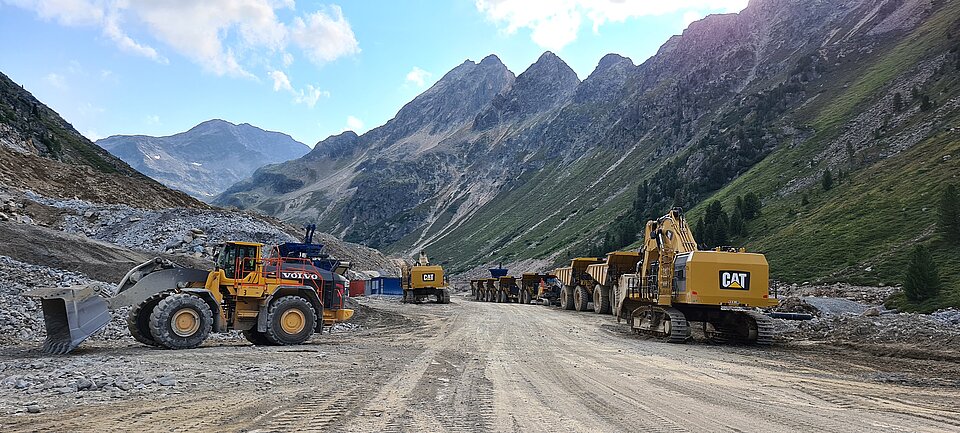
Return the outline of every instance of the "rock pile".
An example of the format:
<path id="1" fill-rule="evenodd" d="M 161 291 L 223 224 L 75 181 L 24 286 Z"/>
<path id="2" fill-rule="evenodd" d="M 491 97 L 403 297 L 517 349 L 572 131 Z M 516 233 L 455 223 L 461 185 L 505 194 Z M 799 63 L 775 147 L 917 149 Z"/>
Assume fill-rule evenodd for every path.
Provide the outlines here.
<path id="1" fill-rule="evenodd" d="M 932 318 L 937 321 L 949 325 L 960 326 L 960 310 L 952 308 L 947 309 L 939 310 L 931 314 Z"/>
<path id="2" fill-rule="evenodd" d="M 124 205 L 102 205 L 79 200 L 61 200 L 51 199 L 27 192 L 26 198 L 67 212 L 59 228 L 65 232 L 79 234 L 125 247 L 158 252 L 188 254 L 197 257 L 211 257 L 216 244 L 230 240 L 239 240 L 275 244 L 296 241 L 294 237 L 272 224 L 253 215 L 223 210 L 172 209 L 154 210 L 139 209 Z"/>

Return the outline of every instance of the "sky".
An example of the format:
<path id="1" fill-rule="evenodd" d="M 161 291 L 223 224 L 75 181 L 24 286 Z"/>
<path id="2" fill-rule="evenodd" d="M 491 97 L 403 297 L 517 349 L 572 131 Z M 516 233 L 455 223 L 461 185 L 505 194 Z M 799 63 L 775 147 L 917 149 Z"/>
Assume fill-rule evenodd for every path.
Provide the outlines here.
<path id="1" fill-rule="evenodd" d="M 660 45 L 694 21 L 712 13 L 740 12 L 748 0 L 342 0 L 338 2 L 273 0 L 0 0 L 0 70 L 55 110 L 84 135 L 94 140 L 116 134 L 169 135 L 184 131 L 204 121 L 216 118 L 286 133 L 308 145 L 349 129 L 361 133 L 387 122 L 404 105 L 466 59 L 477 61 L 494 53 L 518 76 L 546 50 L 555 52 L 584 80 L 606 53 L 618 53 L 639 64 L 656 53 Z"/>

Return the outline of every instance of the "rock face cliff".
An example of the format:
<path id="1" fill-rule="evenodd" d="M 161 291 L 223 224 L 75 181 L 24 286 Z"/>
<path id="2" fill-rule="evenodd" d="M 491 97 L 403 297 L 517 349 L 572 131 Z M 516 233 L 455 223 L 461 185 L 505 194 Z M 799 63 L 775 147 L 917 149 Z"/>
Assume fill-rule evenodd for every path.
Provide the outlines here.
<path id="1" fill-rule="evenodd" d="M 39 101 L 30 93 L 0 72 L 0 187 L 30 190 L 50 197 L 79 198 L 102 203 L 123 203 L 147 208 L 168 207 L 207 207 L 185 194 L 174 191 L 143 175 L 84 137 L 54 111 Z"/>
<path id="2" fill-rule="evenodd" d="M 165 137 L 156 137 L 140 135 L 127 136 L 119 135 L 98 140 L 97 144 L 129 164 L 137 170 L 172 188 L 180 190 L 203 200 L 211 199 L 238 181 L 250 176 L 255 170 L 265 165 L 278 163 L 298 158 L 309 152 L 309 147 L 282 133 L 266 131 L 248 124 L 237 125 L 221 120 L 211 120 L 202 123 L 185 132 Z"/>
<path id="3" fill-rule="evenodd" d="M 752 235 L 737 242 L 766 249 L 771 263 L 789 270 L 787 260 L 810 265 L 785 272 L 780 276 L 824 275 L 871 260 L 856 243 L 867 242 L 875 253 L 886 250 L 868 237 L 833 238 L 844 264 L 825 256 L 819 266 L 796 257 L 797 244 L 819 245 L 817 231 L 840 224 L 825 211 L 858 193 L 824 195 L 811 209 L 797 210 L 801 196 L 820 196 L 816 189 L 824 171 L 844 172 L 847 180 L 872 173 L 894 173 L 888 165 L 925 146 L 956 119 L 960 6 L 953 2 L 926 0 L 827 0 L 812 2 L 753 0 L 742 13 L 708 16 L 665 43 L 656 55 L 639 65 L 614 53 L 606 56 L 583 82 L 556 56 L 549 52 L 516 78 L 494 57 L 458 66 L 384 125 L 361 136 L 349 132 L 320 142 L 310 154 L 291 162 L 263 168 L 226 191 L 215 203 L 254 209 L 290 220 L 315 221 L 323 228 L 351 240 L 401 253 L 427 248 L 432 256 L 459 271 L 485 263 L 537 260 L 546 265 L 597 246 L 624 247 L 636 240 L 636 223 L 676 205 L 691 209 L 694 219 L 703 213 L 701 203 L 718 199 L 730 210 L 737 196 L 756 192 L 770 211 L 747 225 Z M 932 214 L 909 230 L 930 231 Z M 789 226 L 801 222 L 811 229 L 799 238 Z M 945 168 L 937 166 L 935 178 L 946 182 Z M 886 241 L 908 243 L 909 235 L 899 235 Z M 924 155 L 931 165 L 944 155 Z M 921 196 L 907 191 L 912 205 Z M 898 92 L 900 103 L 893 111 L 892 100 Z M 880 266 L 893 272 L 896 262 Z M 888 202 L 886 211 L 901 208 Z"/>

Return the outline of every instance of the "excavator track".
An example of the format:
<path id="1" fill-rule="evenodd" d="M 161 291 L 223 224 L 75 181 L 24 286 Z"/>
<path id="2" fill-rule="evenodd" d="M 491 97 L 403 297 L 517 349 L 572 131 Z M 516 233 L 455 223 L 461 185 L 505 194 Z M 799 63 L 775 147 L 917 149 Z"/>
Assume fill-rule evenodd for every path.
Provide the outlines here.
<path id="1" fill-rule="evenodd" d="M 691 335 L 689 324 L 684 314 L 675 308 L 648 307 L 642 308 L 634 313 L 633 323 L 632 327 L 637 333 L 651 335 L 671 343 L 682 343 L 687 341 Z"/>
<path id="2" fill-rule="evenodd" d="M 718 344 L 734 343 L 745 344 L 768 345 L 773 344 L 774 328 L 773 320 L 768 316 L 760 312 L 747 310 L 729 312 L 728 320 L 713 323 L 714 331 L 708 336 L 711 342 Z"/>
<path id="3" fill-rule="evenodd" d="M 770 345 L 773 343 L 774 329 L 774 322 L 770 317 L 762 313 L 755 311 L 745 311 L 745 313 L 755 321 L 757 328 L 757 339 L 751 342 L 754 344 L 761 345 Z"/>

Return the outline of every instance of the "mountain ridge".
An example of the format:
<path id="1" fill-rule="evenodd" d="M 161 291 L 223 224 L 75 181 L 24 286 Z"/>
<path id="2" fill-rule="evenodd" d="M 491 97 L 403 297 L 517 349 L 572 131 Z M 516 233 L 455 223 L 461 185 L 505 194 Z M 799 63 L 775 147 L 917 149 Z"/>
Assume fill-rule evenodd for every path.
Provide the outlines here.
<path id="1" fill-rule="evenodd" d="M 140 171 L 172 188 L 181 190 L 201 199 L 208 200 L 238 181 L 248 176 L 263 165 L 279 163 L 305 155 L 311 150 L 284 133 L 263 130 L 247 123 L 236 124 L 220 119 L 212 119 L 203 122 L 183 132 L 159 137 L 144 135 L 117 135 L 98 140 L 97 144 L 119 157 Z"/>

